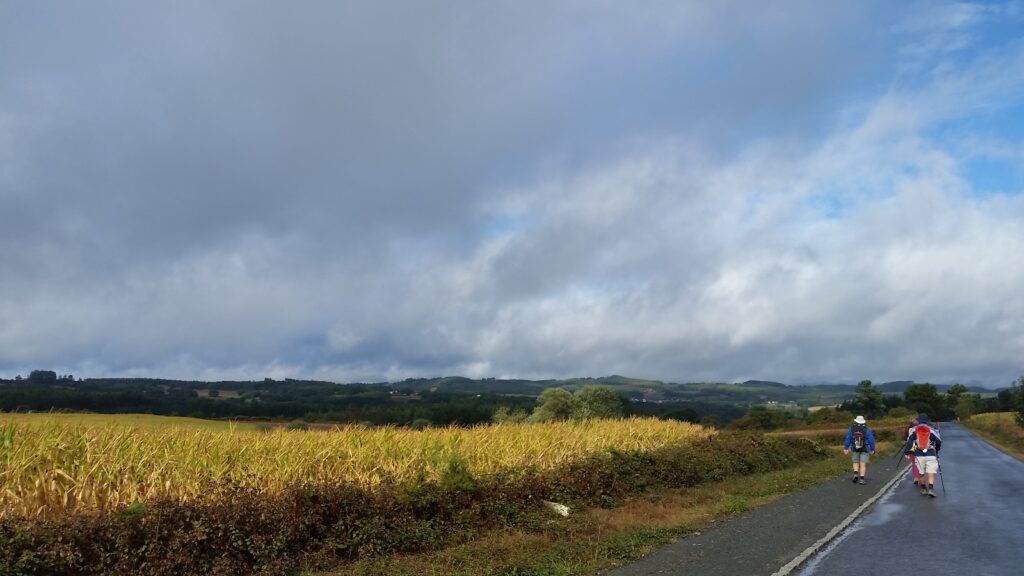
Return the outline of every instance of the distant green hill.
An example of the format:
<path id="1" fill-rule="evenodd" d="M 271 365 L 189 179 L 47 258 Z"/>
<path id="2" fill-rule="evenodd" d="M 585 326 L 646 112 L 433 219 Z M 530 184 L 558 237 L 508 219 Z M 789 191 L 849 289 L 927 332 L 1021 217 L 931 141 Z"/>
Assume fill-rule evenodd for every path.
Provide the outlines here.
<path id="1" fill-rule="evenodd" d="M 468 392 L 517 395 L 538 395 L 546 388 L 557 387 L 572 390 L 588 385 L 610 385 L 631 401 L 662 403 L 691 402 L 714 403 L 746 406 L 765 402 L 794 403 L 806 406 L 828 404 L 836 404 L 853 397 L 855 385 L 828 385 L 794 386 L 775 382 L 750 380 L 742 383 L 672 383 L 613 375 L 604 377 L 538 381 L 485 379 L 479 380 L 457 377 L 425 379 L 410 379 L 391 384 L 397 388 L 421 391 Z"/>

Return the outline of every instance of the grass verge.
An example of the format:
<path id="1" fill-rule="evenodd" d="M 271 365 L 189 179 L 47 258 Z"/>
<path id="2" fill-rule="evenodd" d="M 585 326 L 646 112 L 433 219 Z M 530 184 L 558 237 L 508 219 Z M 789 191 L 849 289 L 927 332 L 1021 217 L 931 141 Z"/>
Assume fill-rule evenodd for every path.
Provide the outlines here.
<path id="1" fill-rule="evenodd" d="M 1002 413 L 988 413 L 976 415 L 966 421 L 960 423 L 985 439 L 1003 451 L 1019 459 L 1024 461 L 1024 429 L 1017 425 L 1014 418 L 1014 413 L 1006 412 Z"/>
<path id="2" fill-rule="evenodd" d="M 601 569 L 633 560 L 658 547 L 703 529 L 714 519 L 740 513 L 828 480 L 847 470 L 849 461 L 838 456 L 810 462 L 790 468 L 758 475 L 756 480 L 737 478 L 691 488 L 658 491 L 642 496 L 625 499 L 620 506 L 608 509 L 594 508 L 579 511 L 567 518 L 552 516 L 528 527 L 498 529 L 481 535 L 470 542 L 431 552 L 360 559 L 325 571 L 306 573 L 310 576 L 552 576 L 592 574 Z"/>

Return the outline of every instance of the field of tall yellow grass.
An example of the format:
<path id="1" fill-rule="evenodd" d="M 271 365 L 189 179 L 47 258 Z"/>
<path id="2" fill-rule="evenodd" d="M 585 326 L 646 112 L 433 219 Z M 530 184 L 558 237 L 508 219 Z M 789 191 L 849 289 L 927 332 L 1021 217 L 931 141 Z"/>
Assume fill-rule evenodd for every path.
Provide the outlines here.
<path id="1" fill-rule="evenodd" d="M 214 496 L 220 486 L 237 486 L 272 492 L 297 484 L 348 482 L 369 488 L 382 483 L 420 482 L 438 479 L 456 460 L 474 475 L 534 469 L 550 469 L 607 449 L 647 451 L 708 437 L 715 432 L 692 424 L 652 419 L 601 420 L 539 424 L 506 424 L 465 428 L 442 428 L 419 431 L 394 427 L 372 428 L 354 427 L 332 431 L 260 431 L 238 425 L 149 416 L 123 416 L 40 414 L 0 414 L 0 515 L 47 517 L 75 511 L 108 510 L 127 504 L 165 498 L 187 501 Z"/>

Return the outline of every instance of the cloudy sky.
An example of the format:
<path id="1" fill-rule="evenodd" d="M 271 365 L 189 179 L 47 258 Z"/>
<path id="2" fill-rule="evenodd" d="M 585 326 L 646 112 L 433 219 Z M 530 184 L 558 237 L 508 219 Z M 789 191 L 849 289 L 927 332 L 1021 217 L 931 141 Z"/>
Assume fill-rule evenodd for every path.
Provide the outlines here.
<path id="1" fill-rule="evenodd" d="M 651 2 L 557 1 L 60 2 L 0 0 L 0 378 L 43 368 L 83 376 L 150 376 L 205 379 L 306 377 L 351 381 L 446 375 L 541 378 L 619 374 L 678 382 L 759 378 L 795 383 L 907 379 L 1003 386 L 1024 373 L 1024 5 L 1020 2 Z"/>

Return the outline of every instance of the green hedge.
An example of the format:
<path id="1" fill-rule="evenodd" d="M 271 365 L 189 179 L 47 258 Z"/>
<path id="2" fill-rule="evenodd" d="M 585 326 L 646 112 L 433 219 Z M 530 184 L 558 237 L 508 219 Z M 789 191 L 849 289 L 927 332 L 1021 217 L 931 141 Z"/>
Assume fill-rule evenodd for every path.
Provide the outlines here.
<path id="1" fill-rule="evenodd" d="M 166 501 L 130 506 L 112 514 L 77 515 L 55 520 L 8 519 L 0 522 L 0 576 L 17 575 L 248 575 L 290 574 L 302 566 L 321 565 L 362 556 L 435 549 L 471 539 L 477 532 L 498 526 L 542 527 L 546 518 L 540 500 L 554 500 L 574 506 L 613 506 L 623 497 L 655 489 L 688 487 L 732 477 L 776 470 L 827 455 L 817 443 L 806 439 L 723 433 L 709 440 L 646 453 L 613 451 L 595 455 L 553 471 L 528 470 L 477 478 L 470 475 L 461 461 L 453 461 L 442 481 L 415 485 L 384 486 L 368 491 L 347 484 L 295 486 L 273 497 L 240 488 L 225 487 L 214 500 L 184 504 Z"/>

